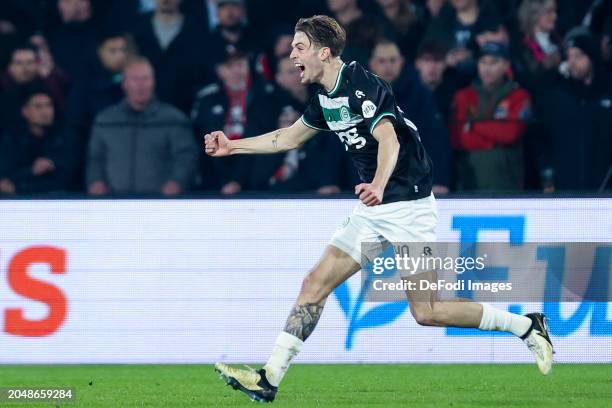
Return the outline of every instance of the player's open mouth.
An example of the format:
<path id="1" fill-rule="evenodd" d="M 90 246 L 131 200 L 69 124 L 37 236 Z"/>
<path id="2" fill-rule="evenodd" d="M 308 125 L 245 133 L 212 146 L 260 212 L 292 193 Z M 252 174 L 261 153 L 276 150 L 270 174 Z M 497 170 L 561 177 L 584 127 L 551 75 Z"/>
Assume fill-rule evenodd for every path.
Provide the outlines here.
<path id="1" fill-rule="evenodd" d="M 295 63 L 295 66 L 301 71 L 300 76 L 300 78 L 302 78 L 304 77 L 305 67 L 304 65 L 299 63 Z"/>

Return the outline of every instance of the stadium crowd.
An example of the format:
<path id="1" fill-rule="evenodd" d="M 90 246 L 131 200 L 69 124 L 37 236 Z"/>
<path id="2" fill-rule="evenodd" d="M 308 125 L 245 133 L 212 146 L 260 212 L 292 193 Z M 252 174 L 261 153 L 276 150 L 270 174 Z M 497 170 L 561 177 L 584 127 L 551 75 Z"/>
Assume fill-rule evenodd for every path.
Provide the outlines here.
<path id="1" fill-rule="evenodd" d="M 205 191 L 230 195 L 248 191 L 334 193 L 351 190 L 359 182 L 343 146 L 332 133 L 321 133 L 296 151 L 276 155 L 231 157 L 212 159 L 203 154 L 202 135 L 220 129 L 231 139 L 251 137 L 295 122 L 317 89 L 300 85 L 300 73 L 289 58 L 294 25 L 298 18 L 323 13 L 335 17 L 348 31 L 344 61 L 357 61 L 393 85 L 398 105 L 419 128 L 422 140 L 434 163 L 434 190 L 438 195 L 451 192 L 594 191 L 609 189 L 612 153 L 612 0 L 59 0 L 4 0 L 0 6 L 0 195 L 7 196 L 62 192 L 86 192 L 91 195 L 174 195 Z"/>

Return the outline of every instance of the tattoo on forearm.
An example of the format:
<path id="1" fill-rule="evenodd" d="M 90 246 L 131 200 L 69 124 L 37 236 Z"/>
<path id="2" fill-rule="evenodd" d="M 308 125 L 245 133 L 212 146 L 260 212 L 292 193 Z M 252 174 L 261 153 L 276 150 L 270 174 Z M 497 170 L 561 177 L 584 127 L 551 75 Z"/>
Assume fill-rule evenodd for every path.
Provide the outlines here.
<path id="1" fill-rule="evenodd" d="M 323 310 L 323 304 L 305 303 L 307 304 L 300 305 L 296 304 L 293 308 L 287 320 L 284 331 L 295 336 L 304 341 L 311 335 L 315 328 Z"/>
<path id="2" fill-rule="evenodd" d="M 272 142 L 274 149 L 278 149 L 278 141 L 281 131 L 280 133 L 280 130 L 276 132 L 275 135 L 274 140 L 273 138 Z"/>

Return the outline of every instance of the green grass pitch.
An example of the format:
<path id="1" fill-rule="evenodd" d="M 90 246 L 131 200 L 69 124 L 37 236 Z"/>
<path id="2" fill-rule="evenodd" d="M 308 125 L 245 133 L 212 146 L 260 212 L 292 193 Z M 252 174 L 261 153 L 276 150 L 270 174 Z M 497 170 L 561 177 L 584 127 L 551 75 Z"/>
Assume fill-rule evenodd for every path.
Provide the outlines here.
<path id="1" fill-rule="evenodd" d="M 469 407 L 612 407 L 612 365 L 597 365 L 556 365 L 548 377 L 541 376 L 534 365 L 292 365 L 273 406 L 281 407 Z M 256 405 L 244 395 L 223 384 L 210 365 L 94 365 L 26 366 L 0 365 L 0 387 L 49 387 L 67 386 L 76 388 L 76 401 L 71 403 L 12 403 L 0 402 L 0 406 L 29 407 L 216 407 L 235 407 Z"/>

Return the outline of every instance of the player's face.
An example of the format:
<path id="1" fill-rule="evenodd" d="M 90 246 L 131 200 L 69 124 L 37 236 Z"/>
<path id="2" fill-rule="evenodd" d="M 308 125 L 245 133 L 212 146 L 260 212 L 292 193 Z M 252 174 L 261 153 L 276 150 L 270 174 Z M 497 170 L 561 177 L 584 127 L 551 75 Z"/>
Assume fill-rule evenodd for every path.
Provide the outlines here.
<path id="1" fill-rule="evenodd" d="M 482 83 L 485 87 L 490 87 L 500 83 L 509 68 L 509 63 L 505 59 L 487 55 L 480 58 L 478 65 L 479 76 Z"/>
<path id="2" fill-rule="evenodd" d="M 400 75 L 403 67 L 404 60 L 399 51 L 398 47 L 392 43 L 387 45 L 380 45 L 375 48 L 370 63 L 370 67 L 374 73 L 390 84 L 396 81 Z"/>
<path id="3" fill-rule="evenodd" d="M 31 124 L 37 126 L 47 127 L 52 125 L 54 120 L 54 109 L 52 100 L 48 95 L 42 94 L 38 94 L 31 97 L 29 101 L 22 109 L 22 113 L 25 119 Z"/>
<path id="4" fill-rule="evenodd" d="M 316 49 L 304 32 L 299 31 L 295 33 L 292 45 L 292 50 L 290 57 L 294 64 L 301 72 L 300 76 L 301 82 L 304 85 L 318 82 L 322 78 L 323 72 L 323 63 L 320 55 L 321 49 Z"/>
<path id="5" fill-rule="evenodd" d="M 574 78 L 580 80 L 584 80 L 589 77 L 592 73 L 592 64 L 590 58 L 583 52 L 577 48 L 573 47 L 568 49 L 568 63 L 570 75 Z"/>

